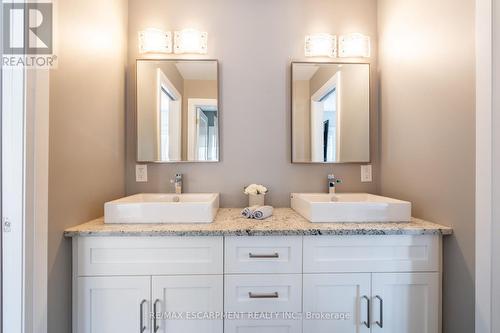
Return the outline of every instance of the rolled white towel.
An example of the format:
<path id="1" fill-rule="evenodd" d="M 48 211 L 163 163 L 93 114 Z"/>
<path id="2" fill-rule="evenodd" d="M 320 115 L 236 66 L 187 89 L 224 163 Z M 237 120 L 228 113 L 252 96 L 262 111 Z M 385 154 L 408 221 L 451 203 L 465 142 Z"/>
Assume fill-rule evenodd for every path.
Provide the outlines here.
<path id="1" fill-rule="evenodd" d="M 253 219 L 262 220 L 272 216 L 273 212 L 273 207 L 271 206 L 260 206 L 255 209 L 252 215 L 252 217 Z"/>
<path id="2" fill-rule="evenodd" d="M 255 210 L 259 207 L 258 205 L 254 205 L 254 206 L 247 207 L 245 208 L 241 211 L 241 215 L 247 218 L 252 218 L 252 216 Z"/>

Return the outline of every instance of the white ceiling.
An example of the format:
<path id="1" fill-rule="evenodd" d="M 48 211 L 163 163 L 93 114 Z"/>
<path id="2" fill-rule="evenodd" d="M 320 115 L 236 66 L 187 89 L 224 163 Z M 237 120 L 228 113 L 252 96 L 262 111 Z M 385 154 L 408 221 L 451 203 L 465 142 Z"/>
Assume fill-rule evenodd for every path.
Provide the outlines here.
<path id="1" fill-rule="evenodd" d="M 316 73 L 320 66 L 316 65 L 304 64 L 295 64 L 293 68 L 293 80 L 296 81 L 300 81 L 304 80 L 306 81 L 310 80 L 315 73 Z"/>
<path id="2" fill-rule="evenodd" d="M 176 66 L 182 77 L 186 80 L 217 80 L 217 66 L 215 62 L 210 61 L 204 62 L 187 61 L 185 62 L 177 62 Z"/>

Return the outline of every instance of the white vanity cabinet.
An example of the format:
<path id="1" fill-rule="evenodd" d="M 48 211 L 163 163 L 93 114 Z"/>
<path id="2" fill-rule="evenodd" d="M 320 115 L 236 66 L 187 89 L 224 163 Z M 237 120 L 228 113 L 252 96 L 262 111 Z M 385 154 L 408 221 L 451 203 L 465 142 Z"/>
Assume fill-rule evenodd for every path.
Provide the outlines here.
<path id="1" fill-rule="evenodd" d="M 440 330 L 439 326 L 440 300 L 439 282 L 440 274 L 436 272 L 431 273 L 378 273 L 372 274 L 372 285 L 373 317 L 372 332 L 383 333 L 438 333 Z"/>
<path id="2" fill-rule="evenodd" d="M 74 260 L 74 333 L 191 333 L 422 333 L 440 333 L 441 265 L 441 234 L 425 235 L 371 235 L 349 236 L 345 235 L 299 236 L 175 236 L 153 237 L 138 236 L 122 237 L 73 237 Z M 229 317 L 222 320 L 222 313 Z"/>
<path id="3" fill-rule="evenodd" d="M 130 277 L 118 276 L 116 277 L 77 277 L 76 309 L 78 310 L 77 321 L 74 325 L 74 331 L 80 333 L 101 333 L 108 332 L 135 333 L 139 332 L 140 326 L 149 328 L 148 319 L 147 315 L 150 311 L 150 277 L 142 276 L 136 276 Z"/>
<path id="4" fill-rule="evenodd" d="M 220 333 L 223 329 L 223 319 L 202 317 L 207 313 L 223 313 L 223 237 L 75 237 L 73 241 L 73 294 L 73 333 L 157 333 L 161 332 L 178 333 Z"/>
<path id="5" fill-rule="evenodd" d="M 223 323 L 221 319 L 211 318 L 206 318 L 209 314 L 223 311 L 223 280 L 221 275 L 210 275 L 188 276 L 180 275 L 182 276 L 152 276 L 152 295 L 153 313 L 182 314 L 186 318 L 176 318 L 160 320 L 153 320 L 153 332 L 159 332 L 163 333 L 178 332 L 197 333 L 195 332 L 218 333 L 223 331 Z"/>
<path id="6" fill-rule="evenodd" d="M 297 333 L 302 332 L 301 321 L 285 320 L 232 320 L 225 323 L 225 333 L 229 332 L 246 333 Z"/>
<path id="7" fill-rule="evenodd" d="M 304 313 L 314 314 L 319 318 L 320 314 L 331 314 L 323 319 L 304 319 L 304 332 L 327 333 L 333 332 L 350 333 L 367 332 L 402 333 L 439 333 L 439 273 L 356 273 L 346 274 L 339 273 L 335 274 L 304 274 Z"/>
<path id="8" fill-rule="evenodd" d="M 302 325 L 300 320 L 295 320 L 286 314 L 300 314 L 302 307 L 302 236 L 264 236 L 236 237 L 225 237 L 225 278 L 224 285 L 225 293 L 224 304 L 225 311 L 243 313 L 247 313 L 253 317 L 226 321 L 224 333 L 302 333 Z"/>
<path id="9" fill-rule="evenodd" d="M 304 262 L 303 309 L 304 313 L 325 313 L 333 315 L 326 319 L 303 320 L 304 333 L 338 332 L 343 333 L 373 332 L 382 333 L 440 333 L 440 278 L 441 238 L 436 235 L 411 236 L 407 235 L 393 236 L 346 236 L 304 237 Z"/>
<path id="10" fill-rule="evenodd" d="M 327 333 L 335 332 L 348 333 L 367 333 L 371 331 L 368 327 L 369 317 L 369 305 L 370 297 L 371 277 L 369 273 L 339 273 L 337 274 L 305 274 L 303 286 L 304 291 L 303 298 L 303 306 L 304 314 L 309 317 L 305 317 L 303 322 L 304 332 Z"/>
<path id="11" fill-rule="evenodd" d="M 222 332 L 222 320 L 204 320 L 203 315 L 196 315 L 214 312 L 221 312 L 223 308 L 222 301 L 222 276 L 213 275 L 187 276 L 149 276 L 127 277 L 120 276 L 110 277 L 82 277 L 78 278 L 77 308 L 79 308 L 77 333 L 96 333 L 115 332 L 126 333 L 149 332 L 180 332 L 193 333 L 200 332 L 215 333 Z M 154 318 L 151 313 L 161 314 Z"/>

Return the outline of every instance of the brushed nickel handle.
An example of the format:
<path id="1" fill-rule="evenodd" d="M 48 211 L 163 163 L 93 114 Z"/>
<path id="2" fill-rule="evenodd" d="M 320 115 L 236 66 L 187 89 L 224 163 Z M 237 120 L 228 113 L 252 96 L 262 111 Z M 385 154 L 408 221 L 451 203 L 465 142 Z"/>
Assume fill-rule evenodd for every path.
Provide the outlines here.
<path id="1" fill-rule="evenodd" d="M 147 328 L 144 324 L 144 320 L 143 305 L 148 301 L 144 299 L 143 299 L 140 304 L 139 310 L 140 320 L 140 333 L 143 333 L 146 329 Z"/>
<path id="2" fill-rule="evenodd" d="M 279 294 L 278 292 L 268 293 L 255 293 L 249 292 L 249 298 L 261 298 L 259 299 L 268 298 L 279 298 Z"/>
<path id="3" fill-rule="evenodd" d="M 154 314 L 153 319 L 153 325 L 154 333 L 156 333 L 159 329 L 159 325 L 157 325 L 157 303 L 161 302 L 160 301 L 159 299 L 156 299 L 153 305 L 153 310 Z"/>
<path id="4" fill-rule="evenodd" d="M 272 254 L 254 254 L 250 252 L 249 254 L 249 258 L 279 258 L 279 253 L 276 252 Z"/>
<path id="5" fill-rule="evenodd" d="M 370 328 L 371 318 L 370 301 L 369 297 L 365 296 L 363 296 L 362 299 L 365 299 L 367 303 L 367 321 L 363 321 L 363 324 L 368 328 Z"/>
<path id="6" fill-rule="evenodd" d="M 379 300 L 380 304 L 379 315 L 379 321 L 374 322 L 381 328 L 383 328 L 383 299 L 378 295 L 376 295 L 375 298 Z"/>

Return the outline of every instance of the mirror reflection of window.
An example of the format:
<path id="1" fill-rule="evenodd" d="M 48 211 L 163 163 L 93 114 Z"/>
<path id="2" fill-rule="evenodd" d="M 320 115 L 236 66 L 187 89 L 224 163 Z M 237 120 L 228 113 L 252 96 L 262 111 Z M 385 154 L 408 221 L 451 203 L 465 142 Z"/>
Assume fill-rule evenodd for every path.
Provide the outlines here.
<path id="1" fill-rule="evenodd" d="M 323 108 L 324 127 L 324 140 L 323 144 L 324 148 L 324 152 L 323 161 L 325 162 L 332 161 L 336 160 L 337 143 L 336 136 L 337 116 L 336 107 L 336 92 L 335 88 L 329 92 L 320 100 L 323 104 Z"/>
<path id="2" fill-rule="evenodd" d="M 326 82 L 322 83 L 322 85 L 311 94 L 311 158 L 312 162 L 338 162 L 340 151 L 337 125 L 339 121 L 340 111 L 339 101 L 337 98 L 338 92 L 341 88 L 340 84 L 341 76 L 341 72 L 337 71 L 325 77 Z"/>
<path id="3" fill-rule="evenodd" d="M 170 160 L 169 151 L 169 116 L 170 118 L 169 110 L 170 102 L 173 100 L 166 90 L 162 87 L 160 92 L 161 96 L 160 107 L 160 142 L 161 160 Z"/>

